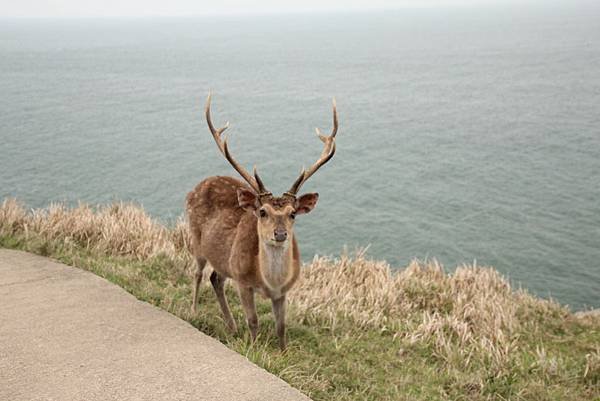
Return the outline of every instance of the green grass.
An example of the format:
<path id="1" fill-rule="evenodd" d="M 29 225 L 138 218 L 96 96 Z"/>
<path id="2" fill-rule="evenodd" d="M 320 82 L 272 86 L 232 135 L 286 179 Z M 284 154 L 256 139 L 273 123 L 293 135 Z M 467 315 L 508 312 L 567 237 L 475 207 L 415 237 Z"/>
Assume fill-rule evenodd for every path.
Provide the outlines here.
<path id="1" fill-rule="evenodd" d="M 261 325 L 258 341 L 251 344 L 236 293 L 230 286 L 226 289 L 232 311 L 240 329 L 237 335 L 228 334 L 215 298 L 209 285 L 202 285 L 198 314 L 190 313 L 191 288 L 189 276 L 180 261 L 164 254 L 143 259 L 128 256 L 113 256 L 72 241 L 53 240 L 31 233 L 0 231 L 0 246 L 32 252 L 90 271 L 120 286 L 141 300 L 151 303 L 176 315 L 289 383 L 315 400 L 600 400 L 600 323 L 596 320 L 584 320 L 550 309 L 546 314 L 524 306 L 518 310 L 519 317 L 530 324 L 514 330 L 506 343 L 510 347 L 499 363 L 492 353 L 481 352 L 485 347 L 475 348 L 465 357 L 464 346 L 448 331 L 448 341 L 440 344 L 438 336 L 409 342 L 404 334 L 421 322 L 422 313 L 416 313 L 389 325 L 364 325 L 340 312 L 336 318 L 318 312 L 307 314 L 290 305 L 287 321 L 289 346 L 286 352 L 280 352 L 275 338 L 270 303 L 259 298 L 257 306 Z M 408 296 L 421 300 L 429 300 L 429 294 L 416 287 Z M 444 314 L 454 307 L 450 302 L 436 303 L 437 313 Z M 420 301 L 415 308 L 430 311 L 433 306 Z"/>

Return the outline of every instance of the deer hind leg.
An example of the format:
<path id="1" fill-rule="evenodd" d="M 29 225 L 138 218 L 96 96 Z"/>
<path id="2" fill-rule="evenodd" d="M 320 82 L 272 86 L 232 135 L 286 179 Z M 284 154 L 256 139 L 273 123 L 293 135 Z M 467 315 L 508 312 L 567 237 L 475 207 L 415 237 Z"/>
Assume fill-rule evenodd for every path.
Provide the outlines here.
<path id="1" fill-rule="evenodd" d="M 254 289 L 250 287 L 246 287 L 238 284 L 238 288 L 241 301 L 246 317 L 248 326 L 250 330 L 252 341 L 255 341 L 257 335 L 258 327 L 258 319 L 256 310 L 255 306 L 254 295 Z"/>
<path id="2" fill-rule="evenodd" d="M 211 282 L 216 295 L 223 314 L 226 323 L 230 330 L 234 333 L 238 330 L 235 322 L 230 311 L 226 297 L 224 291 L 225 277 L 221 276 L 215 271 L 213 271 L 210 277 Z"/>
<path id="3" fill-rule="evenodd" d="M 285 329 L 285 315 L 286 299 L 284 295 L 280 298 L 272 301 L 272 307 L 276 322 L 276 332 L 279 340 L 279 344 L 281 351 L 285 350 L 286 346 Z"/>
<path id="4" fill-rule="evenodd" d="M 194 285 L 193 289 L 192 311 L 192 313 L 196 313 L 197 309 L 198 300 L 199 294 L 199 287 L 201 283 L 203 272 L 204 267 L 206 266 L 207 260 L 202 257 L 196 257 L 197 267 L 196 271 L 194 275 L 193 284 Z"/>

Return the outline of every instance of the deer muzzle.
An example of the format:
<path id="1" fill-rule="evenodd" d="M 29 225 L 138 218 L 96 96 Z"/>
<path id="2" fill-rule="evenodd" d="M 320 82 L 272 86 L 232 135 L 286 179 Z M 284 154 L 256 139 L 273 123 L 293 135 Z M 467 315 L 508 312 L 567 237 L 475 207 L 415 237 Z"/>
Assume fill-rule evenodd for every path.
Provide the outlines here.
<path id="1" fill-rule="evenodd" d="M 280 242 L 287 240 L 288 234 L 286 229 L 282 228 L 278 228 L 274 230 L 274 237 L 275 241 Z"/>

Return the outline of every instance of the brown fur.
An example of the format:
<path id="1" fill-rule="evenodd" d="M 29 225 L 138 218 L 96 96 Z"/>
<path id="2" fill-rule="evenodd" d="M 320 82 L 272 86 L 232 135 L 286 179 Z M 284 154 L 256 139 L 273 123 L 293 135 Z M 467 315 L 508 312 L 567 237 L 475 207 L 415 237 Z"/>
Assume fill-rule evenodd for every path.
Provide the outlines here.
<path id="1" fill-rule="evenodd" d="M 307 194 L 297 200 L 288 196 L 278 197 L 266 196 L 259 202 L 255 192 L 241 181 L 231 177 L 216 176 L 208 178 L 198 184 L 194 190 L 187 195 L 187 209 L 192 240 L 192 252 L 198 261 L 192 308 L 196 310 L 198 288 L 206 261 L 215 269 L 211 281 L 228 325 L 233 331 L 237 329 L 224 296 L 223 283 L 229 277 L 237 283 L 239 293 L 253 339 L 257 336 L 258 322 L 254 302 L 254 292 L 258 291 L 272 300 L 280 346 L 285 349 L 285 295 L 298 279 L 300 268 L 300 254 L 293 230 L 294 219 L 290 217 L 293 212 L 300 214 L 309 212 L 315 205 L 318 198 L 318 194 Z M 273 234 L 276 229 L 287 231 L 287 241 L 275 241 Z M 259 209 L 265 209 L 265 216 L 260 218 Z"/>

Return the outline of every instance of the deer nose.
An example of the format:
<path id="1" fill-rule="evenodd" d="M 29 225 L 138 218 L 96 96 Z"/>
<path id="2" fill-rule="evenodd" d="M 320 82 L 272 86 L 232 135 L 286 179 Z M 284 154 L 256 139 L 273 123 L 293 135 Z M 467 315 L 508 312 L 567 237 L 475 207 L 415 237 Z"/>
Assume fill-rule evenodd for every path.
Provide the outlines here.
<path id="1" fill-rule="evenodd" d="M 274 234 L 275 240 L 279 242 L 285 241 L 287 238 L 287 232 L 285 229 L 281 229 L 277 228 L 279 229 L 275 229 Z"/>

